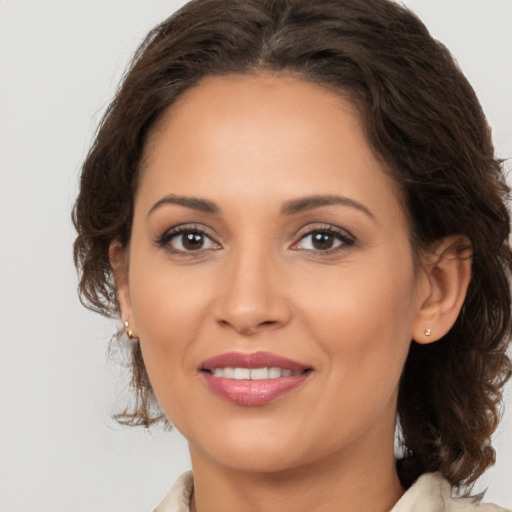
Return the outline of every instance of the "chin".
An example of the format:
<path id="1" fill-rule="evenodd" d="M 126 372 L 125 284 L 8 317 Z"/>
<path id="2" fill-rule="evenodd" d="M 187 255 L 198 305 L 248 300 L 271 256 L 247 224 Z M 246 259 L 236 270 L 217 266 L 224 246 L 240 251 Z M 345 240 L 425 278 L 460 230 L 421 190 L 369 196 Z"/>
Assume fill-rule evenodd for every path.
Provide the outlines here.
<path id="1" fill-rule="evenodd" d="M 304 465 L 306 461 L 303 461 L 296 449 L 291 452 L 281 449 L 271 448 L 237 449 L 232 445 L 221 453 L 211 454 L 216 463 L 229 469 L 237 472 L 256 473 L 278 473 L 291 470 L 297 467 Z"/>
<path id="2" fill-rule="evenodd" d="M 196 442 L 190 441 L 191 454 L 196 451 L 206 455 L 214 463 L 237 472 L 266 473 L 274 473 L 286 471 L 313 463 L 319 456 L 319 449 L 308 449 L 309 444 L 302 430 L 295 429 L 288 423 L 281 425 L 266 421 L 254 422 L 235 422 L 231 425 L 224 424 L 222 428 L 209 430 L 208 436 L 196 437 Z"/>

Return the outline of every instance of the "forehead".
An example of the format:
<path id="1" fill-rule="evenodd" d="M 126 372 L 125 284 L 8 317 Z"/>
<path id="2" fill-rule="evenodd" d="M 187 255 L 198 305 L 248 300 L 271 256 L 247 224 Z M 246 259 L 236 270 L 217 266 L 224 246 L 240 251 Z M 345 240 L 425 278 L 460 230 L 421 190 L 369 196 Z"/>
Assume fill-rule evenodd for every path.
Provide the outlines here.
<path id="1" fill-rule="evenodd" d="M 330 121 L 344 117 L 346 121 L 351 120 L 355 129 L 360 129 L 359 113 L 346 95 L 289 74 L 260 72 L 262 73 L 245 75 L 235 74 L 223 76 L 208 76 L 180 95 L 161 117 L 152 132 L 147 145 L 147 149 L 162 130 L 167 130 L 170 124 L 180 124 L 180 129 L 193 128 L 196 132 L 198 122 L 204 130 L 219 133 L 222 128 L 227 128 L 227 122 L 237 122 L 237 131 L 251 129 L 255 132 L 265 124 L 271 125 L 278 117 L 281 123 L 288 121 L 293 134 L 297 135 L 299 130 L 314 125 L 326 125 L 328 115 Z M 274 125 L 274 130 L 278 129 L 279 125 Z"/>
<path id="2" fill-rule="evenodd" d="M 247 76 L 208 77 L 182 95 L 162 117 L 148 140 L 146 150 L 140 191 L 182 194 L 189 194 L 192 186 L 195 195 L 207 196 L 213 193 L 226 198 L 240 197 L 242 191 L 248 204 L 253 199 L 258 202 L 303 195 L 337 193 L 350 196 L 355 200 L 368 200 L 380 202 L 401 201 L 399 188 L 384 170 L 366 139 L 357 109 L 346 97 L 309 82 L 285 75 L 260 74 Z"/>
<path id="3" fill-rule="evenodd" d="M 358 113 L 353 105 L 343 97 L 315 84 L 288 75 L 263 73 L 256 75 L 233 75 L 204 78 L 195 86 L 185 91 L 161 117 L 152 131 L 145 148 L 145 164 L 155 160 L 157 151 L 155 147 L 165 138 L 167 144 L 180 145 L 186 140 L 187 144 L 195 141 L 204 151 L 216 149 L 227 157 L 236 149 L 243 150 L 260 145 L 268 153 L 284 143 L 296 143 L 295 154 L 305 153 L 321 130 L 326 144 L 331 141 L 333 145 L 354 144 L 356 137 L 349 141 L 347 137 L 340 137 L 339 131 L 346 127 L 352 134 L 361 131 Z M 357 140 L 365 145 L 365 150 L 369 149 L 362 135 Z M 336 131 L 330 130 L 333 124 L 338 125 Z"/>

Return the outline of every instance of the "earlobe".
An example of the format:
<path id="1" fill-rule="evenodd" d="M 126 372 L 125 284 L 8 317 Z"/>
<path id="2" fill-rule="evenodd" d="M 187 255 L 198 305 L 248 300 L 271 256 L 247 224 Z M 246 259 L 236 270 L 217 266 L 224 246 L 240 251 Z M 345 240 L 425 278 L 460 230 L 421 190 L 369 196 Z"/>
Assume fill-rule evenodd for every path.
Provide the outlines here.
<path id="1" fill-rule="evenodd" d="M 109 246 L 109 258 L 115 283 L 121 318 L 124 328 L 129 338 L 137 338 L 135 323 L 133 317 L 129 286 L 128 271 L 129 264 L 125 248 L 119 242 L 115 241 Z"/>
<path id="2" fill-rule="evenodd" d="M 420 344 L 426 344 L 439 340 L 449 331 L 454 324 L 463 305 L 471 278 L 472 253 L 471 244 L 468 238 L 464 236 L 452 236 L 444 239 L 440 242 L 423 258 L 423 269 L 426 286 L 413 328 L 413 339 Z"/>

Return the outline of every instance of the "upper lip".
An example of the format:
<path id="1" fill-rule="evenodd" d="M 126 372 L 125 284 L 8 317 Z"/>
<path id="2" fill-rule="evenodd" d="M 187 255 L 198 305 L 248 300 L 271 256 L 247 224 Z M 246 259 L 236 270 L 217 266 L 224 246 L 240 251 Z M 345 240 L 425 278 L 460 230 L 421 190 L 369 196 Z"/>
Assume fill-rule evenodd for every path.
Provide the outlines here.
<path id="1" fill-rule="evenodd" d="M 275 354 L 267 352 L 241 353 L 243 352 L 228 352 L 210 358 L 202 362 L 200 366 L 200 370 L 207 371 L 211 371 L 217 368 L 246 368 L 250 369 L 259 368 L 273 368 L 288 369 L 294 372 L 301 372 L 312 368 L 311 367 L 285 357 Z"/>

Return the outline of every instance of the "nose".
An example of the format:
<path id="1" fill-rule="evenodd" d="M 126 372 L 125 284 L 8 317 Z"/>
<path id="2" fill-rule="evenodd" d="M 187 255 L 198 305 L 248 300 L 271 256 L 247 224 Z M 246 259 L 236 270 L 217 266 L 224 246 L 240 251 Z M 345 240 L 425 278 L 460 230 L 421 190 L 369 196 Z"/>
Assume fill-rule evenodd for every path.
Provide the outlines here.
<path id="1" fill-rule="evenodd" d="M 274 330 L 287 324 L 291 318 L 290 306 L 285 293 L 285 285 L 282 272 L 280 272 L 278 266 L 272 257 L 253 250 L 247 250 L 225 261 L 225 268 L 222 274 L 217 297 L 215 312 L 216 320 L 222 327 L 230 328 L 243 335 L 248 336 L 254 335 L 263 331 Z"/>

